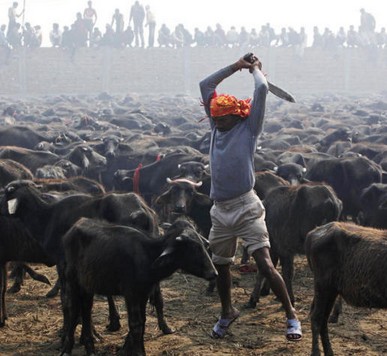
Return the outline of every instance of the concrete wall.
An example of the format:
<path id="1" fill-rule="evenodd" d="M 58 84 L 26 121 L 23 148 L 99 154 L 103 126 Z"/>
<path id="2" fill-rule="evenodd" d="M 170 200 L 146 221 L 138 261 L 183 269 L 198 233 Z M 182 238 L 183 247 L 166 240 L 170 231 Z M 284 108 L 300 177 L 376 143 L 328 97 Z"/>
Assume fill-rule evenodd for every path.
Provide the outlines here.
<path id="1" fill-rule="evenodd" d="M 198 83 L 204 77 L 221 67 L 231 63 L 248 51 L 237 48 L 193 48 L 180 49 L 160 48 L 147 49 L 135 48 L 116 49 L 108 48 L 84 48 L 77 50 L 73 57 L 68 50 L 56 48 L 40 48 L 36 49 L 20 48 L 12 52 L 7 64 L 5 52 L 0 52 L 0 94 L 6 95 L 95 94 L 103 92 L 114 94 L 140 93 L 187 94 L 199 97 Z M 248 50 L 257 54 L 262 61 L 269 80 L 297 95 L 320 95 L 324 93 L 337 93 L 354 94 L 383 92 L 387 90 L 387 49 L 379 49 L 371 52 L 358 48 L 343 48 L 332 52 L 307 47 L 302 57 L 296 55 L 293 48 L 254 48 Z M 251 95 L 252 79 L 247 71 L 242 71 L 224 82 L 222 89 L 229 91 L 236 95 Z"/>

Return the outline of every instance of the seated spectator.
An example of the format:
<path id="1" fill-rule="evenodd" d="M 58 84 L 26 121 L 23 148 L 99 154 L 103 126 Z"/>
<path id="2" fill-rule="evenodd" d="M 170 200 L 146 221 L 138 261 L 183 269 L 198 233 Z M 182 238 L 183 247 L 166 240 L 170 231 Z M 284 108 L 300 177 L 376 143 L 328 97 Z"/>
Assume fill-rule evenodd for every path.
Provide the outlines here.
<path id="1" fill-rule="evenodd" d="M 344 47 L 345 42 L 346 44 L 347 37 L 346 33 L 344 29 L 345 28 L 341 26 L 339 29 L 339 30 L 336 35 L 336 45 L 339 47 Z"/>
<path id="2" fill-rule="evenodd" d="M 23 36 L 21 31 L 21 27 L 20 23 L 16 23 L 11 29 L 8 29 L 7 35 L 7 39 L 12 48 L 22 47 L 22 38 Z"/>
<path id="3" fill-rule="evenodd" d="M 29 22 L 26 22 L 24 27 L 22 36 L 23 38 L 23 45 L 26 47 L 34 47 L 35 37 L 35 31 L 34 29 Z"/>
<path id="4" fill-rule="evenodd" d="M 183 46 L 190 47 L 193 42 L 193 37 L 191 33 L 185 28 L 183 24 L 179 24 L 180 30 L 182 32 L 183 36 Z"/>
<path id="5" fill-rule="evenodd" d="M 177 25 L 171 35 L 171 44 L 172 44 L 174 48 L 179 48 L 183 47 L 184 43 L 184 35 L 182 29 L 180 25 Z"/>
<path id="6" fill-rule="evenodd" d="M 52 46 L 53 47 L 57 47 L 61 46 L 62 37 L 62 33 L 59 27 L 59 24 L 57 23 L 53 23 L 52 28 L 52 29 L 49 34 L 49 39 Z"/>
<path id="7" fill-rule="evenodd" d="M 322 38 L 323 48 L 327 50 L 331 50 L 335 49 L 336 43 L 335 37 L 332 31 L 327 27 L 326 27 L 322 35 Z"/>
<path id="8" fill-rule="evenodd" d="M 162 46 L 168 47 L 172 46 L 171 41 L 171 34 L 170 29 L 165 25 L 167 24 L 162 24 L 162 25 L 158 32 L 158 39 L 159 47 L 164 47 Z"/>
<path id="9" fill-rule="evenodd" d="M 249 34 L 244 26 L 242 26 L 241 29 L 239 36 L 239 46 L 242 47 L 248 47 L 249 43 Z"/>
<path id="10" fill-rule="evenodd" d="M 252 28 L 250 32 L 249 39 L 249 43 L 251 47 L 255 47 L 259 45 L 259 37 L 257 32 L 255 28 Z"/>
<path id="11" fill-rule="evenodd" d="M 73 48 L 74 46 L 73 35 L 70 28 L 68 26 L 64 26 L 63 29 L 62 36 L 62 40 L 61 47 L 66 48 Z"/>
<path id="12" fill-rule="evenodd" d="M 216 28 L 214 32 L 214 45 L 218 47 L 222 47 L 227 46 L 227 43 L 226 34 L 224 30 L 220 24 L 216 24 Z"/>
<path id="13" fill-rule="evenodd" d="M 6 26 L 4 23 L 0 28 L 0 47 L 5 48 L 10 48 L 10 45 L 6 37 Z"/>
<path id="14" fill-rule="evenodd" d="M 349 29 L 347 33 L 347 40 L 346 40 L 348 48 L 349 47 L 358 47 L 359 45 L 359 39 L 358 34 L 353 25 L 350 25 Z"/>
<path id="15" fill-rule="evenodd" d="M 74 23 L 72 24 L 73 38 L 74 43 L 76 47 L 86 47 L 87 45 L 88 35 L 88 31 L 85 23 L 81 13 L 79 11 L 76 15 L 76 19 Z"/>
<path id="16" fill-rule="evenodd" d="M 275 30 L 271 27 L 270 23 L 267 23 L 266 26 L 266 31 L 268 32 L 269 40 L 269 46 L 271 46 L 272 45 L 275 40 L 276 42 L 277 36 L 275 33 Z"/>
<path id="17" fill-rule="evenodd" d="M 377 47 L 381 48 L 385 48 L 387 44 L 387 37 L 386 28 L 384 27 L 382 27 L 380 31 L 381 32 L 376 33 L 376 41 Z"/>
<path id="18" fill-rule="evenodd" d="M 270 34 L 268 31 L 266 26 L 264 25 L 262 25 L 260 31 L 258 35 L 259 41 L 259 45 L 263 47 L 268 48 L 270 45 Z"/>
<path id="19" fill-rule="evenodd" d="M 115 45 L 116 41 L 116 32 L 115 32 L 110 24 L 106 24 L 105 29 L 105 33 L 104 33 L 100 42 L 100 45 L 103 46 L 113 47 Z"/>
<path id="20" fill-rule="evenodd" d="M 288 28 L 288 33 L 289 45 L 293 47 L 296 46 L 300 45 L 300 37 L 298 33 L 291 27 Z"/>
<path id="21" fill-rule="evenodd" d="M 323 40 L 322 35 L 321 35 L 317 26 L 314 26 L 313 31 L 313 38 L 312 47 L 318 48 L 322 48 L 323 46 Z"/>
<path id="22" fill-rule="evenodd" d="M 33 47 L 41 47 L 43 37 L 41 27 L 40 25 L 36 25 L 35 27 L 34 25 L 34 30 L 35 34 L 34 38 Z"/>
<path id="23" fill-rule="evenodd" d="M 195 43 L 197 47 L 204 47 L 206 44 L 205 40 L 205 36 L 203 32 L 196 27 L 194 30 L 194 43 Z"/>
<path id="24" fill-rule="evenodd" d="M 239 38 L 239 34 L 236 29 L 235 26 L 231 26 L 231 27 L 228 32 L 227 30 L 226 36 L 227 42 L 230 47 L 234 47 L 238 46 Z"/>
<path id="25" fill-rule="evenodd" d="M 0 46 L 5 52 L 5 63 L 8 64 L 9 56 L 10 58 L 11 50 L 12 48 L 7 39 L 6 34 L 6 26 L 4 23 L 0 28 Z"/>
<path id="26" fill-rule="evenodd" d="M 211 26 L 207 26 L 205 33 L 204 31 L 205 45 L 208 47 L 213 47 L 215 44 L 215 35 L 214 31 Z"/>
<path id="27" fill-rule="evenodd" d="M 102 37 L 102 33 L 99 29 L 98 27 L 94 27 L 92 32 L 90 36 L 90 47 L 99 47 L 101 43 Z"/>
<path id="28" fill-rule="evenodd" d="M 130 25 L 126 28 L 126 29 L 123 34 L 123 44 L 124 46 L 133 47 L 133 43 L 135 36 L 134 31 Z"/>
<path id="29" fill-rule="evenodd" d="M 276 45 L 280 46 L 281 47 L 287 47 L 290 45 L 288 32 L 287 31 L 285 27 L 283 27 L 277 39 Z"/>

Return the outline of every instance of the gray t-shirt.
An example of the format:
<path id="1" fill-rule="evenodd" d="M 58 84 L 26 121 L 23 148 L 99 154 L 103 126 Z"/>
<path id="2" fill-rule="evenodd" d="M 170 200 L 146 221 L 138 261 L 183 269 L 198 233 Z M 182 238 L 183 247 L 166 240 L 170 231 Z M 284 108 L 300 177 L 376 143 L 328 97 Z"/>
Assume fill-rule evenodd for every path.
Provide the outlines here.
<path id="1" fill-rule="evenodd" d="M 262 131 L 265 111 L 266 96 L 268 91 L 268 87 L 266 79 L 260 70 L 254 70 L 253 75 L 255 85 L 254 94 L 251 103 L 251 108 L 250 115 L 246 118 L 242 120 L 229 131 L 218 131 L 210 115 L 210 102 L 217 86 L 222 80 L 230 76 L 234 73 L 232 66 L 228 66 L 214 73 L 200 82 L 200 87 L 203 101 L 206 113 L 210 119 L 212 133 L 211 138 L 210 155 L 211 185 L 210 198 L 216 201 L 223 201 L 235 198 L 249 191 L 253 188 L 255 183 L 254 154 L 256 149 L 257 139 Z"/>

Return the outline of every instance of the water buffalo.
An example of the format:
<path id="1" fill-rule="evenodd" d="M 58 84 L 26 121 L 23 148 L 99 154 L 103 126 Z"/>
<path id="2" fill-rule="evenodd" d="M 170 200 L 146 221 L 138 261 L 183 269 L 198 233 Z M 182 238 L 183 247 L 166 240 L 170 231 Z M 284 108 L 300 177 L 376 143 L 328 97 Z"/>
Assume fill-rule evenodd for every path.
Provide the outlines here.
<path id="1" fill-rule="evenodd" d="M 66 265 L 65 308 L 69 309 L 69 317 L 65 330 L 62 355 L 70 355 L 74 342 L 74 334 L 79 315 L 82 314 L 82 342 L 85 346 L 88 355 L 95 353 L 91 324 L 91 314 L 94 294 L 113 295 L 122 295 L 125 299 L 128 316 L 128 322 L 130 330 L 126 338 L 122 353 L 126 355 L 145 355 L 144 339 L 146 304 L 153 286 L 179 269 L 208 280 L 214 279 L 217 275 L 215 268 L 200 239 L 195 231 L 191 229 L 185 229 L 177 236 L 173 234 L 157 239 L 150 238 L 142 232 L 133 228 L 110 224 L 93 219 L 81 218 L 65 235 L 63 239 Z"/>

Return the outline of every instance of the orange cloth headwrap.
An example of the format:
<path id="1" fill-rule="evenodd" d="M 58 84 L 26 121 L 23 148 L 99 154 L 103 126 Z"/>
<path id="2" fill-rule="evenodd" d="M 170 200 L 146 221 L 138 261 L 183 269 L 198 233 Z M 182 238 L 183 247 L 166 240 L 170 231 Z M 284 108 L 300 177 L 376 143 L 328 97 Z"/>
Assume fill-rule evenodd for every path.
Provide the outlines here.
<path id="1" fill-rule="evenodd" d="M 243 117 L 241 118 L 246 118 L 250 113 L 251 104 L 250 103 L 251 99 L 240 100 L 233 96 L 232 95 L 222 94 L 218 96 L 215 93 L 214 96 L 211 100 L 210 105 L 210 113 L 212 117 L 218 117 L 228 115 L 237 115 Z"/>

